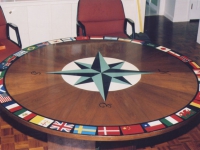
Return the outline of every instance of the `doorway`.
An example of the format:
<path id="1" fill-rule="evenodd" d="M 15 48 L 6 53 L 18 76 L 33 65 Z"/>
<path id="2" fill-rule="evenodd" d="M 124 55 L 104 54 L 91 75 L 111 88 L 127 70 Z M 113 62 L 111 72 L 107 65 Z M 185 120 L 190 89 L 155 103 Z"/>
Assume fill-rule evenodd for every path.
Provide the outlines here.
<path id="1" fill-rule="evenodd" d="M 161 0 L 146 0 L 145 17 L 146 16 L 152 16 L 159 15 L 159 1 Z"/>

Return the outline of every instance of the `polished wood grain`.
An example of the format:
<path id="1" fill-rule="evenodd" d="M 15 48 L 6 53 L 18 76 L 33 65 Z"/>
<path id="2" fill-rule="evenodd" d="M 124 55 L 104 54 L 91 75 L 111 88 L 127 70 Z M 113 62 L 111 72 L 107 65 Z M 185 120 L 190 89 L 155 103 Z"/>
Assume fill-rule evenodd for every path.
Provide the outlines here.
<path id="1" fill-rule="evenodd" d="M 8 70 L 5 77 L 6 88 L 9 94 L 21 105 L 31 111 L 46 117 L 65 122 L 97 126 L 118 126 L 143 123 L 152 121 L 174 113 L 187 105 L 193 98 L 197 91 L 197 81 L 196 77 L 189 67 L 176 58 L 166 53 L 153 48 L 131 43 L 115 41 L 81 41 L 61 43 L 47 46 L 38 50 L 33 51 L 18 59 Z M 140 81 L 135 85 L 123 90 L 109 92 L 106 101 L 107 104 L 111 104 L 112 108 L 106 108 L 98 107 L 100 103 L 104 102 L 98 91 L 94 92 L 78 89 L 64 82 L 61 76 L 56 74 L 47 74 L 47 72 L 58 71 L 62 70 L 65 65 L 75 60 L 91 57 L 95 57 L 99 51 L 103 57 L 109 57 L 123 60 L 135 65 L 141 71 L 149 71 L 154 73 L 142 75 Z M 52 134 L 71 138 L 101 141 L 110 140 L 108 141 L 119 140 L 130 140 L 153 136 L 165 133 L 175 129 L 185 124 L 185 122 L 173 127 L 154 132 L 124 136 L 95 136 L 93 137 L 84 135 L 68 134 L 61 132 L 53 131 L 46 128 L 40 127 L 25 121 L 18 120 L 23 124 L 33 128 L 39 130 Z M 38 72 L 41 74 L 35 75 L 30 72 Z"/>

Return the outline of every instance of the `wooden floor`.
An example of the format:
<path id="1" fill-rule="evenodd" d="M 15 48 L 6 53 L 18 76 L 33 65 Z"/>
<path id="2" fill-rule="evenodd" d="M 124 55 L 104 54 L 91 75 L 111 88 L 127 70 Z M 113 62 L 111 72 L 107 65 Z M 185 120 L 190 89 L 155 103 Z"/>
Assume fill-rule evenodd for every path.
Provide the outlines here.
<path id="1" fill-rule="evenodd" d="M 198 21 L 187 22 L 179 23 L 173 23 L 164 17 L 162 16 L 148 16 L 145 20 L 145 31 L 149 36 L 152 42 L 153 43 L 157 43 L 163 46 L 170 48 L 183 54 L 187 56 L 198 64 L 200 65 L 200 44 L 196 43 L 197 34 L 198 26 Z M 121 149 L 116 146 L 121 147 L 119 146 L 128 147 L 123 149 L 124 150 L 129 150 L 132 146 L 130 145 L 136 145 L 136 150 L 200 150 L 200 119 L 199 119 L 189 125 L 185 126 L 178 130 L 174 133 L 169 133 L 162 136 L 156 137 L 152 139 L 147 139 L 132 141 L 112 143 L 106 143 L 98 142 L 97 147 L 101 147 L 100 149 L 106 150 L 108 146 L 112 150 L 123 150 Z M 0 135 L 0 143 L 1 145 L 0 150 L 48 150 L 48 146 L 47 135 L 23 126 L 9 119 L 8 117 L 1 114 L 0 121 L 0 128 L 1 126 Z"/>

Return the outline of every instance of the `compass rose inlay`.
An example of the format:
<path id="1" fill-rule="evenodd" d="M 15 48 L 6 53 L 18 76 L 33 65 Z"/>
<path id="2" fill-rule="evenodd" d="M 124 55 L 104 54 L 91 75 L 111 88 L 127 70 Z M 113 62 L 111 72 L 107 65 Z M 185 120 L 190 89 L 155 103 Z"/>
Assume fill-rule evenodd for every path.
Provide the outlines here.
<path id="1" fill-rule="evenodd" d="M 50 74 L 61 74 L 64 80 L 73 86 L 86 90 L 95 91 L 99 91 L 104 101 L 106 101 L 107 95 L 108 95 L 108 91 L 114 91 L 124 89 L 129 87 L 135 84 L 140 80 L 141 76 L 141 74 L 148 74 L 153 72 L 143 71 L 139 71 L 138 68 L 131 64 L 127 62 L 118 59 L 103 57 L 99 51 L 94 59 L 94 57 L 90 58 L 79 59 L 68 64 L 61 71 L 51 72 L 47 72 Z M 89 63 L 94 62 L 91 64 Z"/>

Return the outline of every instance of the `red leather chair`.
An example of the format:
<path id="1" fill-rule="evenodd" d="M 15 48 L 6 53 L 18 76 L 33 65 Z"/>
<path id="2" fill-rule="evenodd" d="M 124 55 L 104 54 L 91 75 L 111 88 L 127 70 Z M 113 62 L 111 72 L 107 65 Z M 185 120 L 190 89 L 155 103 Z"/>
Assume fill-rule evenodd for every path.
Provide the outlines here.
<path id="1" fill-rule="evenodd" d="M 18 28 L 16 25 L 9 23 L 7 23 L 2 9 L 0 5 L 0 46 L 5 46 L 5 49 L 1 50 L 0 51 L 0 62 L 1 62 L 9 56 L 14 53 L 20 50 L 22 46 L 20 37 L 19 33 Z M 9 31 L 11 28 L 15 31 L 17 39 L 17 43 L 10 39 Z"/>
<path id="2" fill-rule="evenodd" d="M 135 30 L 134 23 L 131 19 L 125 18 L 125 16 L 123 6 L 121 0 L 79 0 L 78 6 L 77 19 L 77 36 L 112 36 L 116 37 L 129 38 L 133 39 L 135 35 Z M 129 36 L 126 31 L 127 25 L 128 22 L 131 26 L 132 28 L 132 32 Z"/>

